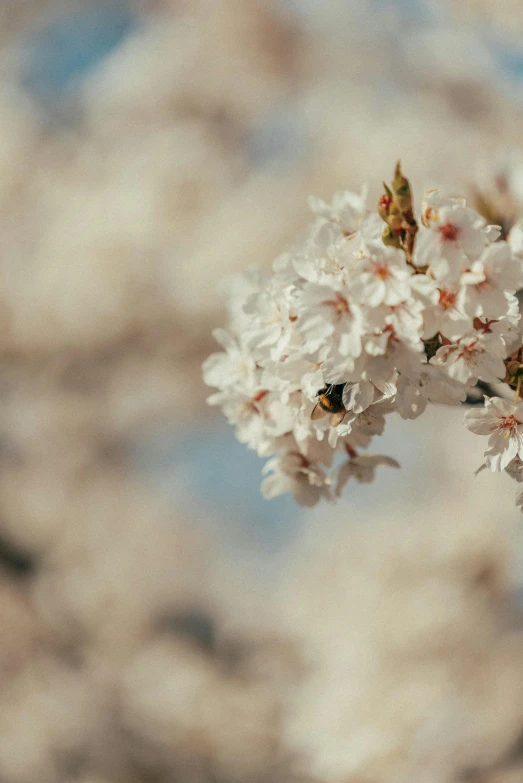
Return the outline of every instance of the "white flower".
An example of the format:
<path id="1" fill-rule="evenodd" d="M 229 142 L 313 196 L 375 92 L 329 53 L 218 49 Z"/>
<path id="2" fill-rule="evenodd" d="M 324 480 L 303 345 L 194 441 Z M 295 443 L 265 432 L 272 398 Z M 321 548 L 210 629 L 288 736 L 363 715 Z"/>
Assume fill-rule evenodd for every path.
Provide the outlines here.
<path id="1" fill-rule="evenodd" d="M 459 271 L 459 266 L 465 258 L 471 261 L 476 260 L 493 237 L 492 232 L 482 217 L 467 206 L 464 199 L 442 198 L 436 190 L 427 194 L 423 205 L 422 220 L 429 233 L 420 229 L 417 264 L 426 260 L 436 274 L 436 279 L 442 279 L 446 275 L 452 276 Z"/>
<path id="2" fill-rule="evenodd" d="M 261 272 L 254 270 L 249 270 L 240 274 L 233 275 L 225 280 L 220 287 L 226 301 L 229 320 L 229 328 L 232 333 L 237 335 L 241 334 L 243 330 L 249 323 L 249 318 L 244 311 L 244 306 L 248 297 L 263 290 L 267 283 L 267 281 Z M 220 341 L 215 332 L 213 332 L 216 340 Z"/>
<path id="3" fill-rule="evenodd" d="M 223 329 L 215 329 L 213 333 L 214 338 L 225 348 L 225 352 L 214 353 L 207 358 L 203 365 L 203 374 L 204 380 L 207 385 L 221 389 L 241 389 L 247 393 L 252 392 L 253 394 L 260 390 L 257 386 L 257 374 L 256 361 L 249 350 L 241 346 L 238 340 Z"/>
<path id="4" fill-rule="evenodd" d="M 482 316 L 488 318 L 500 318 L 508 313 L 508 303 L 507 294 L 512 294 L 523 285 L 523 265 L 521 260 L 515 257 L 507 243 L 499 242 L 488 247 L 477 261 L 473 262 L 469 271 L 462 274 L 461 282 L 464 287 L 464 305 L 468 313 L 474 316 Z"/>
<path id="5" fill-rule="evenodd" d="M 296 327 L 302 338 L 303 342 L 301 350 L 306 355 L 312 355 L 316 353 L 323 347 L 335 346 L 343 356 L 358 357 L 361 351 L 362 317 L 359 306 L 349 301 L 347 296 L 326 286 L 309 283 L 305 287 L 297 306 L 297 320 Z"/>
<path id="6" fill-rule="evenodd" d="M 460 285 L 450 285 L 439 289 L 439 299 L 436 305 L 427 308 L 423 313 L 424 325 L 423 338 L 429 339 L 435 336 L 438 332 L 448 339 L 453 341 L 465 335 L 472 327 L 472 318 L 464 312 L 460 299 Z"/>
<path id="7" fill-rule="evenodd" d="M 390 305 L 397 305 L 406 300 L 410 295 L 409 279 L 413 273 L 413 269 L 407 265 L 403 251 L 375 242 L 369 242 L 356 264 L 351 270 L 349 281 L 349 289 L 352 295 L 357 301 L 370 307 L 375 307 L 381 304 Z"/>
<path id="8" fill-rule="evenodd" d="M 415 419 L 424 412 L 429 401 L 436 404 L 457 405 L 466 398 L 466 391 L 461 384 L 444 374 L 441 369 L 430 364 L 419 365 L 419 375 L 400 375 L 396 383 L 397 388 L 396 397 L 396 407 L 401 417 L 405 419 Z"/>
<path id="9" fill-rule="evenodd" d="M 523 402 L 514 403 L 500 398 L 485 398 L 485 408 L 475 408 L 465 413 L 465 424 L 468 429 L 478 435 L 489 435 L 488 447 L 485 453 L 486 463 L 494 472 L 504 470 L 515 457 L 523 457 Z"/>
<path id="10" fill-rule="evenodd" d="M 327 222 L 318 224 L 311 236 L 300 251 L 296 253 L 293 263 L 294 268 L 299 278 L 309 282 L 332 287 L 336 289 L 342 289 L 347 283 L 347 261 L 350 255 L 348 248 L 350 244 L 333 224 Z"/>
<path id="11" fill-rule="evenodd" d="M 270 499 L 291 491 L 299 505 L 311 506 L 316 504 L 321 497 L 329 499 L 330 491 L 326 483 L 325 473 L 296 450 L 271 459 L 264 467 L 262 473 L 267 476 L 262 483 L 262 493 L 266 499 Z"/>
<path id="12" fill-rule="evenodd" d="M 502 339 L 493 334 L 476 334 L 464 337 L 457 343 L 443 346 L 439 348 L 435 356 L 431 359 L 431 363 L 444 367 L 449 376 L 460 383 L 468 385 L 475 383 L 478 379 L 488 383 L 496 383 L 505 376 L 505 366 L 503 361 L 506 351 Z"/>
<path id="13" fill-rule="evenodd" d="M 220 405 L 229 423 L 235 427 L 235 434 L 239 441 L 246 444 L 249 448 L 255 451 L 261 456 L 265 456 L 270 453 L 274 443 L 274 439 L 267 431 L 266 402 L 266 392 L 261 391 L 250 397 L 241 393 L 235 393 L 229 390 L 211 395 L 208 399 L 209 405 Z"/>
<path id="14" fill-rule="evenodd" d="M 320 364 L 309 361 L 298 353 L 294 353 L 280 361 L 268 362 L 262 372 L 261 381 L 262 386 L 272 391 L 280 391 L 282 400 L 288 400 L 291 393 L 301 391 L 307 399 L 313 401 L 316 397 L 318 390 L 324 386 L 324 380 Z"/>
<path id="15" fill-rule="evenodd" d="M 369 435 L 382 435 L 385 428 L 385 415 L 390 413 L 395 409 L 393 399 L 387 398 L 376 403 L 368 407 L 363 411 L 354 417 L 352 424 L 352 433 L 358 432 L 362 432 Z"/>
<path id="16" fill-rule="evenodd" d="M 277 292 L 266 290 L 248 297 L 243 309 L 249 319 L 242 332 L 243 341 L 246 347 L 251 350 L 254 357 L 259 358 L 265 354 L 276 360 L 281 358 L 286 350 L 292 337 L 291 304 L 284 292 Z"/>
<path id="17" fill-rule="evenodd" d="M 482 334 L 491 334 L 501 338 L 506 348 L 507 355 L 521 346 L 523 338 L 521 331 L 519 305 L 517 297 L 508 293 L 505 294 L 507 305 L 507 312 L 505 316 L 491 319 L 482 316 L 474 318 L 473 324 L 476 332 Z"/>
<path id="18" fill-rule="evenodd" d="M 381 305 L 371 310 L 366 312 L 366 320 L 367 330 L 375 334 L 392 332 L 398 340 L 406 344 L 417 345 L 423 333 L 423 312 L 424 306 L 421 301 L 412 297 L 396 305 L 392 306 Z"/>
<path id="19" fill-rule="evenodd" d="M 313 196 L 309 197 L 308 203 L 309 207 L 317 216 L 335 224 L 345 236 L 350 236 L 358 229 L 365 215 L 366 209 L 367 188 L 364 188 L 360 195 L 349 191 L 342 191 L 335 193 L 331 205 L 327 204 L 319 198 Z"/>
<path id="20" fill-rule="evenodd" d="M 386 330 L 380 335 L 373 335 L 368 337 L 365 344 L 366 357 L 362 368 L 361 375 L 362 380 L 370 381 L 385 394 L 390 384 L 394 384 L 398 372 L 407 374 L 416 373 L 419 364 L 423 358 L 423 343 L 419 339 L 415 345 L 407 345 L 396 338 L 395 332 Z"/>

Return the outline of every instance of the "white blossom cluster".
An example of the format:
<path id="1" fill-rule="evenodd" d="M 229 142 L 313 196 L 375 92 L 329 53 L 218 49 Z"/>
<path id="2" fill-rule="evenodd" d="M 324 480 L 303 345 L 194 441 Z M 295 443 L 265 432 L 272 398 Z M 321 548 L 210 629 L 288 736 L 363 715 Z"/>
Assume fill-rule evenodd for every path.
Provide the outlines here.
<path id="1" fill-rule="evenodd" d="M 426 193 L 417 222 L 412 215 L 415 236 L 409 253 L 402 242 L 385 243 L 383 218 L 367 207 L 365 193 L 337 192 L 330 206 L 316 197 L 308 201 L 315 219 L 304 241 L 275 260 L 272 275 L 247 274 L 229 284 L 230 329 L 214 332 L 224 351 L 211 355 L 204 364 L 204 382 L 219 390 L 209 398 L 209 404 L 221 406 L 238 439 L 261 456 L 270 457 L 263 470 L 262 492 L 268 499 L 290 490 L 300 504 L 313 505 L 321 498 L 334 499 L 351 478 L 370 483 L 379 465 L 399 466 L 392 458 L 366 451 L 375 435 L 383 434 L 386 416 L 395 412 L 404 419 L 418 418 L 430 403 L 458 406 L 477 382 L 498 383 L 506 377 L 506 361 L 521 345 L 517 290 L 523 286 L 523 231 L 517 226 L 506 241 L 500 239 L 500 228 L 490 225 L 462 199 L 444 198 L 437 190 Z M 508 414 L 509 403 L 492 398 L 485 409 L 468 412 L 467 425 L 475 431 L 494 432 L 487 453 L 487 463 L 494 471 L 509 468 L 523 453 L 523 403 Z M 385 194 L 379 205 L 387 209 L 392 199 Z"/>

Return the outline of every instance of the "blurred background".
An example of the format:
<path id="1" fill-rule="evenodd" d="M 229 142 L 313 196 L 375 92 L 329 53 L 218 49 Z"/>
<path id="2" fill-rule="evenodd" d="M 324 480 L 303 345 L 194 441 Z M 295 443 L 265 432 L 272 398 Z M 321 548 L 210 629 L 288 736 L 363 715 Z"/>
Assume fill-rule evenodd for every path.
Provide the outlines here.
<path id="1" fill-rule="evenodd" d="M 462 426 L 462 411 L 433 408 L 417 422 L 391 421 L 379 449 L 401 461 L 402 471 L 383 472 L 372 486 L 349 486 L 340 505 L 302 512 L 290 497 L 264 502 L 259 493 L 261 461 L 236 442 L 230 428 L 205 402 L 200 363 L 215 348 L 210 331 L 225 320 L 220 290 L 230 273 L 268 265 L 306 226 L 309 193 L 329 200 L 334 190 L 369 184 L 372 202 L 399 157 L 418 194 L 437 184 L 481 202 L 498 221 L 523 215 L 523 7 L 520 0 L 14 0 L 0 5 L 0 782 L 7 783 L 523 783 L 523 563 L 519 515 L 513 505 L 514 486 L 506 476 L 472 475 L 481 462 L 483 443 Z"/>

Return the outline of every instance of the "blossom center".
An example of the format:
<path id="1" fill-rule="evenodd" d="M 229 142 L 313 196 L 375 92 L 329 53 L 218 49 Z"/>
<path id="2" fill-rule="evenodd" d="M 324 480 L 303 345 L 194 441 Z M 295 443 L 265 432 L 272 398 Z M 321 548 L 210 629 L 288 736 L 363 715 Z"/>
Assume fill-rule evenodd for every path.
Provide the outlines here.
<path id="1" fill-rule="evenodd" d="M 336 293 L 334 299 L 326 300 L 323 303 L 323 304 L 334 308 L 337 316 L 340 317 L 344 314 L 349 314 L 350 312 L 348 301 L 345 297 L 338 293 Z"/>
<path id="2" fill-rule="evenodd" d="M 482 350 L 477 347 L 477 339 L 468 345 L 464 346 L 461 351 L 458 355 L 458 358 L 462 359 L 467 366 L 477 366 L 478 362 L 478 357 Z"/>
<path id="3" fill-rule="evenodd" d="M 447 310 L 452 309 L 455 305 L 457 294 L 452 292 L 441 289 L 439 295 L 439 304 L 443 310 Z"/>
<path id="4" fill-rule="evenodd" d="M 443 240 L 449 242 L 456 242 L 459 236 L 460 230 L 457 226 L 451 223 L 447 223 L 439 227 L 440 234 Z"/>
<path id="5" fill-rule="evenodd" d="M 378 278 L 382 280 L 385 280 L 389 278 L 391 274 L 389 267 L 385 264 L 375 264 L 375 273 Z"/>
<path id="6" fill-rule="evenodd" d="M 511 415 L 500 419 L 499 428 L 500 429 L 505 431 L 505 439 L 511 437 L 515 434 L 520 423 L 515 417 L 514 415 Z"/>

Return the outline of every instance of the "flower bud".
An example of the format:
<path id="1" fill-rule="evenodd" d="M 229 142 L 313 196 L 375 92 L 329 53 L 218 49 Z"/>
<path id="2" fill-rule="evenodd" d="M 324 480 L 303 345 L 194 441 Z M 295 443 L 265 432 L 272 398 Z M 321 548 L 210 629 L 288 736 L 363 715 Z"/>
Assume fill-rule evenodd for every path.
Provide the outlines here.
<path id="1" fill-rule="evenodd" d="M 392 192 L 384 181 L 383 185 L 385 192 L 381 197 L 378 203 L 378 213 L 381 218 L 386 222 L 388 217 L 390 208 L 393 203 L 393 196 Z"/>
<path id="2" fill-rule="evenodd" d="M 393 232 L 389 225 L 387 226 L 384 231 L 382 235 L 382 240 L 385 246 L 391 246 L 400 249 L 401 247 L 401 240 L 399 236 Z"/>
<path id="3" fill-rule="evenodd" d="M 409 181 L 404 176 L 401 171 L 401 166 L 398 160 L 395 171 L 394 178 L 392 184 L 392 188 L 395 198 L 395 202 L 402 213 L 403 212 L 407 212 L 412 210 L 412 198 Z"/>
<path id="4" fill-rule="evenodd" d="M 386 221 L 388 225 L 395 234 L 401 231 L 403 224 L 403 219 L 402 214 L 398 206 L 394 202 L 390 207 L 388 217 L 387 215 Z"/>

